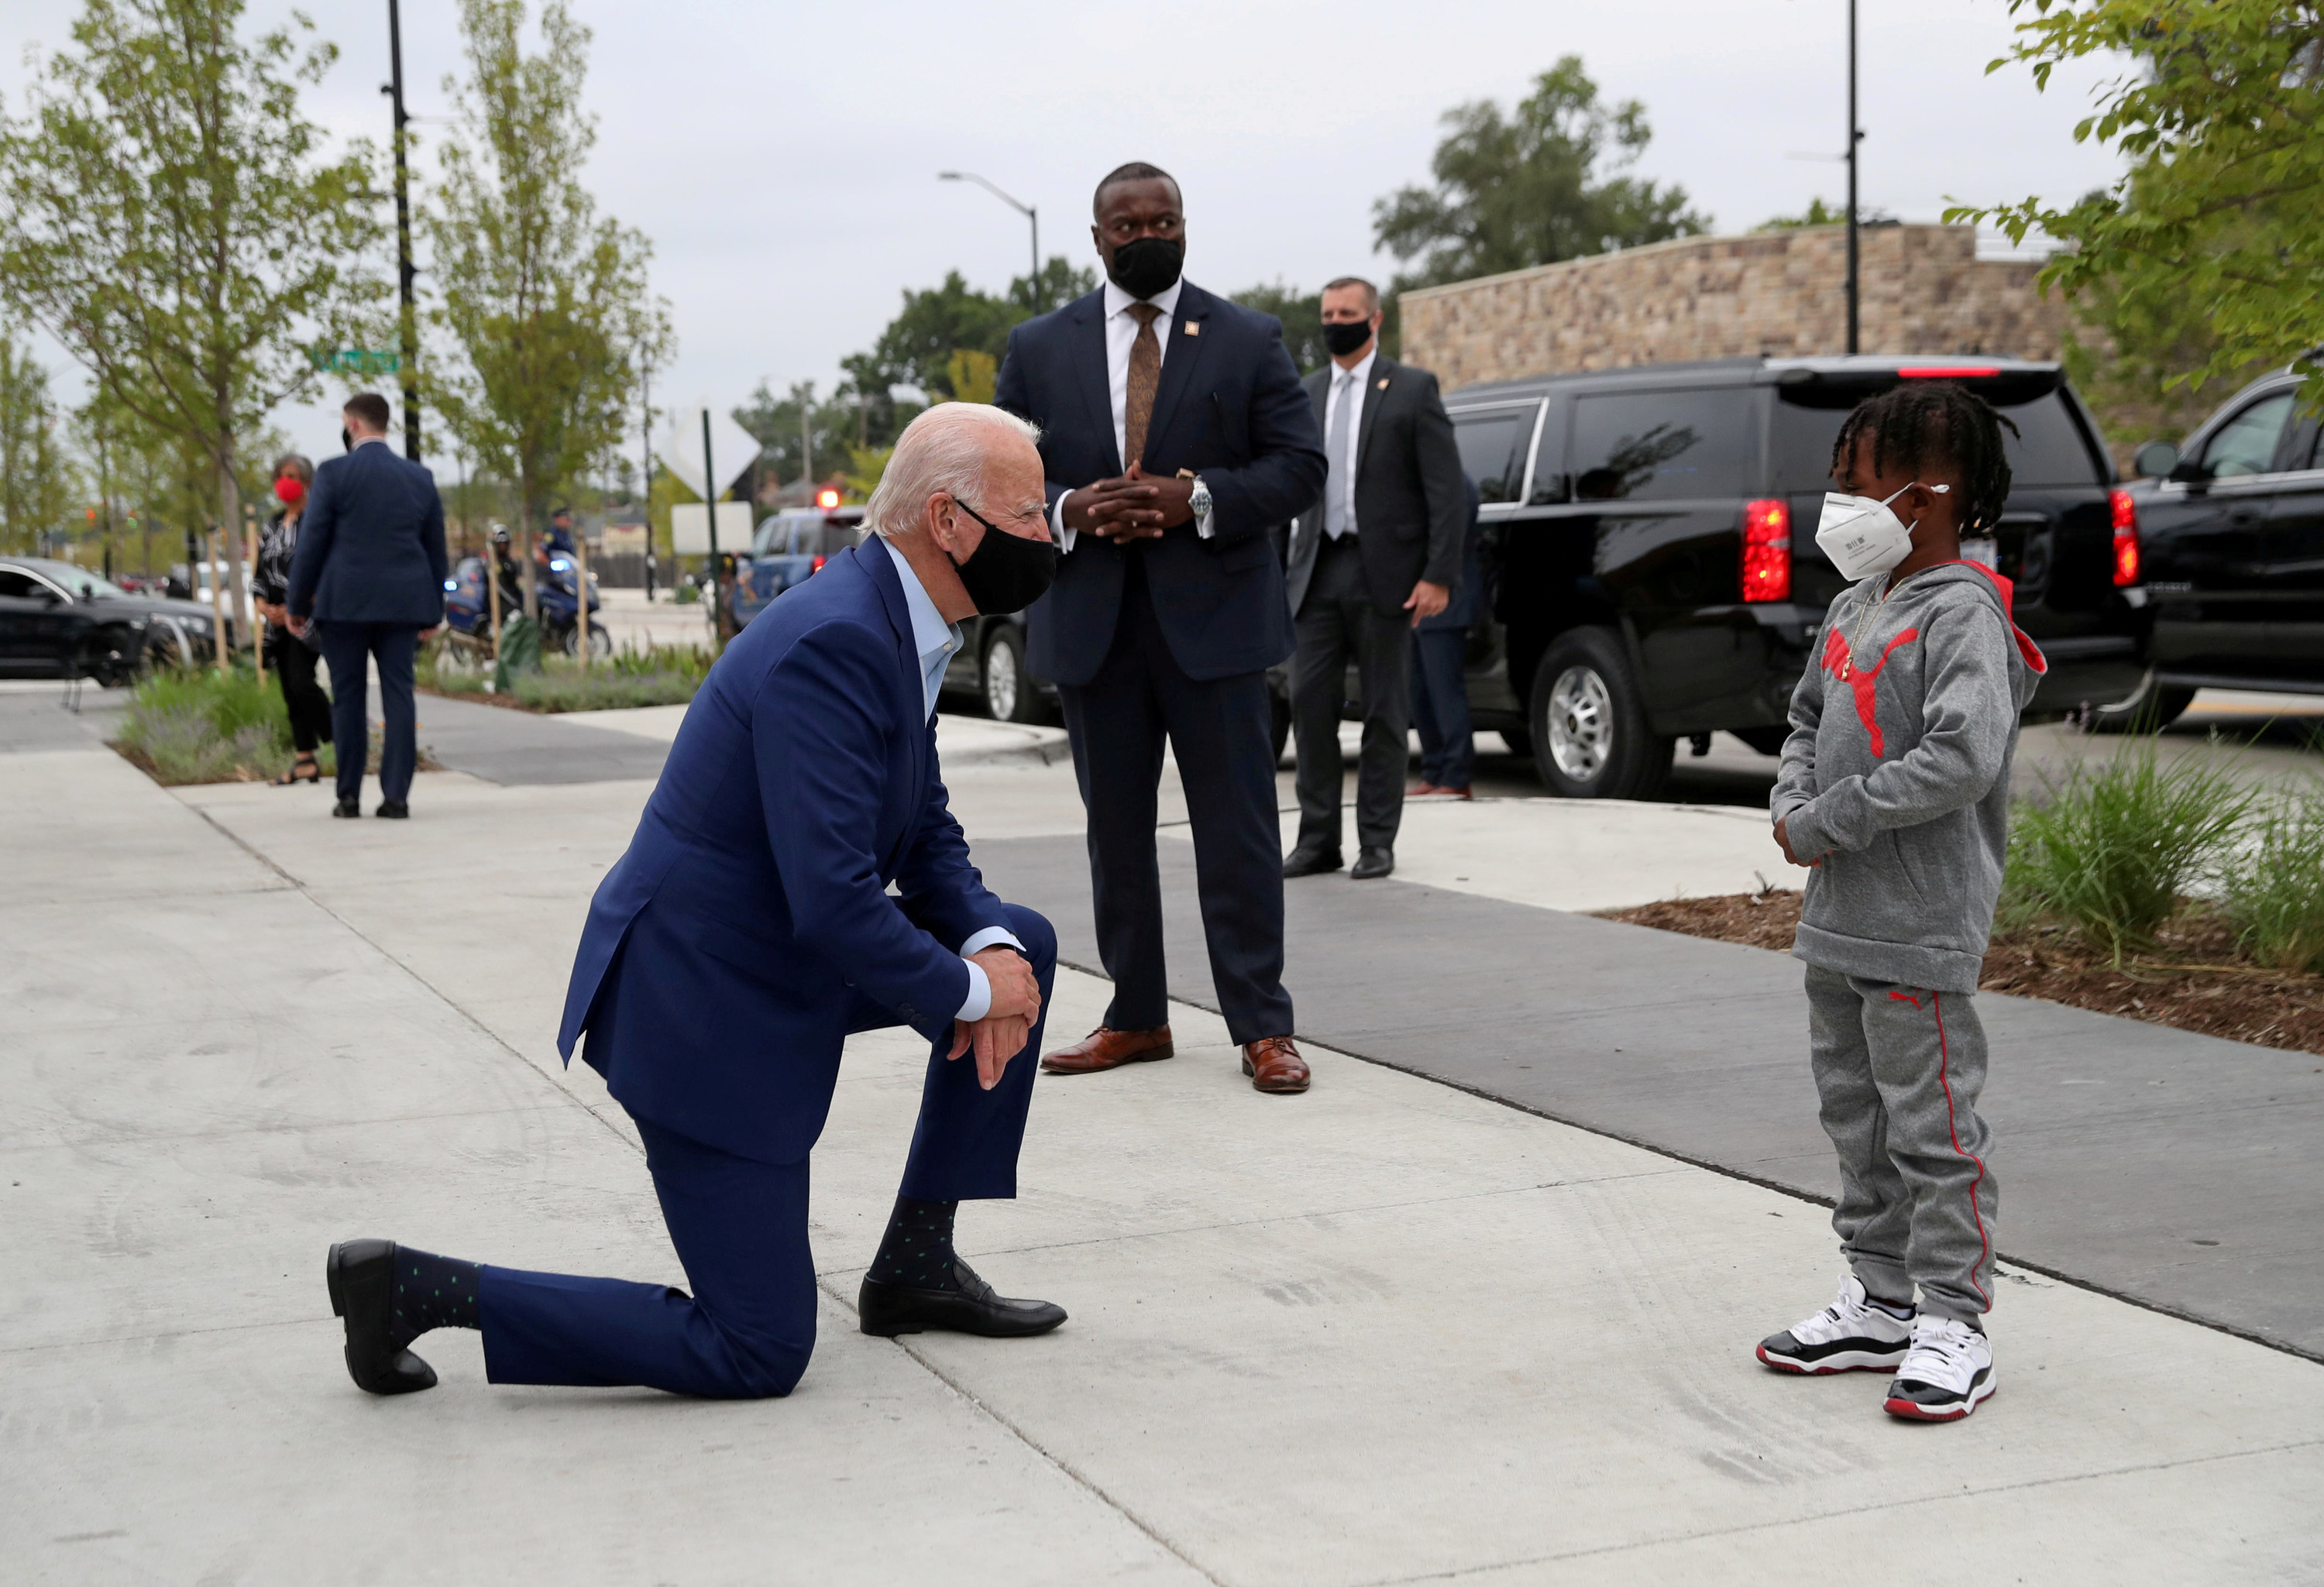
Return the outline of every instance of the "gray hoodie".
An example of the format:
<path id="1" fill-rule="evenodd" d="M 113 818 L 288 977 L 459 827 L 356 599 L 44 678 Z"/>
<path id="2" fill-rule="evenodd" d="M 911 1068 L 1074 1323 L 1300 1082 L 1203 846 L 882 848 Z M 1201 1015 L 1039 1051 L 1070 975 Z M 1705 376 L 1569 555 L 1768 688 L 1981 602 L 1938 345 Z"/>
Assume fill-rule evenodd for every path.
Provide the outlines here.
<path id="1" fill-rule="evenodd" d="M 1992 924 L 2005 860 L 2009 777 L 2022 711 L 2047 662 L 2010 617 L 2011 582 L 1978 564 L 1951 561 L 1911 575 L 1882 598 L 1887 575 L 1864 579 L 1834 599 L 1821 637 L 1819 663 L 1806 669 L 1794 697 L 1771 807 L 1799 858 L 1822 860 L 1808 876 L 1794 956 L 1847 974 L 1941 991 L 1974 992 Z"/>

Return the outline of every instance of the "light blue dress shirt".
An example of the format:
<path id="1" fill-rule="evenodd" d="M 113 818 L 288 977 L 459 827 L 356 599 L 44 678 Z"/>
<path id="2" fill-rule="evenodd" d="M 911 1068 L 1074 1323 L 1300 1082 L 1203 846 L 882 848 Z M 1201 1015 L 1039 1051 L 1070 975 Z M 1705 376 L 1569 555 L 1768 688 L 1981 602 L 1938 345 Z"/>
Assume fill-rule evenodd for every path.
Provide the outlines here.
<path id="1" fill-rule="evenodd" d="M 893 560 L 901 585 L 912 629 L 912 643 L 921 663 L 927 717 L 934 719 L 946 669 L 964 641 L 960 627 L 945 620 L 906 558 L 885 537 L 876 537 Z M 1004 943 L 1024 952 L 1024 944 L 1007 929 L 994 926 L 973 934 L 960 949 L 972 982 L 968 995 L 954 1018 L 970 1023 L 986 1017 L 992 1002 L 989 978 L 982 968 L 968 956 L 988 946 Z"/>

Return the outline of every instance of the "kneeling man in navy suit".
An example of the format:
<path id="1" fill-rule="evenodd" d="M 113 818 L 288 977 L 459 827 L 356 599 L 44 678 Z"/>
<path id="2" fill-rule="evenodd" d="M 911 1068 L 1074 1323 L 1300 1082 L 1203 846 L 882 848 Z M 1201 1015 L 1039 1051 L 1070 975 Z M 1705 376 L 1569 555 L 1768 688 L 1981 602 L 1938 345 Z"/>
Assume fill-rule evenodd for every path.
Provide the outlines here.
<path id="1" fill-rule="evenodd" d="M 993 406 L 946 402 L 925 412 L 904 431 L 864 517 L 877 533 L 765 610 L 724 651 L 694 700 L 628 851 L 596 890 L 576 960 L 558 1045 L 567 1059 L 586 1031 L 585 1056 L 637 1123 L 667 1226 L 693 1289 L 480 1266 L 370 1239 L 332 1246 L 326 1273 L 354 1381 L 374 1394 L 412 1392 L 437 1381 L 410 1343 L 435 1326 L 479 1327 L 493 1382 L 656 1388 L 714 1398 L 785 1395 L 802 1376 L 813 1347 L 817 1291 L 807 1239 L 808 1155 L 824 1124 L 849 1033 L 907 1024 L 933 1042 L 917 1128 L 890 1225 L 860 1290 L 861 1327 L 881 1336 L 937 1328 L 1003 1337 L 1043 1333 L 1065 1319 L 1056 1305 L 1001 1297 L 953 1251 L 953 1215 L 960 1200 L 1011 1197 L 1056 950 L 1049 922 L 985 889 L 939 780 L 934 707 L 965 616 L 1019 611 L 1047 589 L 1056 568 L 1035 428 Z"/>

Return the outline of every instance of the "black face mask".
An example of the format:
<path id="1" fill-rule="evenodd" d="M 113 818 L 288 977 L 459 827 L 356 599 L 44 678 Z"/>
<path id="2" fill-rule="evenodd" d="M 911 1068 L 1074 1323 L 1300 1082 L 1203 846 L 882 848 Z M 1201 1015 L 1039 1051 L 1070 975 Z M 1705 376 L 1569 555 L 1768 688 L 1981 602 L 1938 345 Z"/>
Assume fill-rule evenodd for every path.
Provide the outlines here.
<path id="1" fill-rule="evenodd" d="M 1112 281 L 1134 298 L 1147 300 L 1178 281 L 1183 265 L 1184 240 L 1146 235 L 1116 248 L 1108 272 Z"/>
<path id="2" fill-rule="evenodd" d="M 1323 327 L 1323 334 L 1329 352 L 1336 357 L 1352 355 L 1364 346 L 1373 334 L 1368 317 L 1366 320 L 1352 322 L 1325 322 Z"/>
<path id="3" fill-rule="evenodd" d="M 1054 541 L 1031 540 L 1002 531 L 956 497 L 955 503 L 987 531 L 976 549 L 965 561 L 954 558 L 961 583 L 980 614 L 998 616 L 1019 612 L 1045 595 L 1054 581 L 1061 552 Z"/>

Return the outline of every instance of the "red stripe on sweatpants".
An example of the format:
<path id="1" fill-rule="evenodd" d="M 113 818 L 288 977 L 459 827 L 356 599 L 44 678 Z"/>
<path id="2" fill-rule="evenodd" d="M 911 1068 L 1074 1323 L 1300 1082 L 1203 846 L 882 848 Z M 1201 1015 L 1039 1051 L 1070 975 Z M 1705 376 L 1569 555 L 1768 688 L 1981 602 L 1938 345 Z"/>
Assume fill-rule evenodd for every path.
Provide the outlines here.
<path id="1" fill-rule="evenodd" d="M 1980 1256 L 1978 1266 L 1982 1267 L 1990 1253 L 1989 1235 L 1983 1223 L 1975 1196 L 1987 1172 L 1982 1159 L 1963 1150 L 1959 1140 L 1954 1102 L 1949 1081 L 1949 1046 L 1942 1024 L 1941 993 L 1932 989 L 1931 995 L 1940 1042 L 1941 1061 L 1940 1080 L 1947 1099 L 1949 1129 L 1952 1146 L 1956 1153 L 1977 1165 L 1978 1174 L 1970 1188 L 1972 1215 L 1980 1234 Z M 1992 1304 L 1991 1296 L 1976 1280 L 1973 1270 L 1971 1280 L 1972 1286 L 1989 1309 Z"/>

